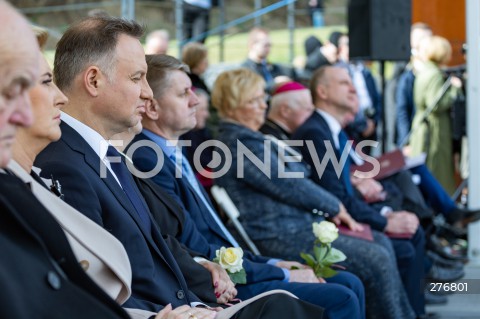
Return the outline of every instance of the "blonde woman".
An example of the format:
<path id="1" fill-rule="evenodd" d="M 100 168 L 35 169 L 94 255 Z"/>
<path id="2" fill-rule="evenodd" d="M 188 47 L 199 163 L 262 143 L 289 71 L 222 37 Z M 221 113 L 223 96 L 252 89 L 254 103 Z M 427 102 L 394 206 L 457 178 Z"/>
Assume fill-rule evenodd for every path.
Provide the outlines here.
<path id="1" fill-rule="evenodd" d="M 313 182 L 308 176 L 312 173 L 304 162 L 290 161 L 281 165 L 286 156 L 294 157 L 286 148 L 272 142 L 270 147 L 264 136 L 259 130 L 265 120 L 266 103 L 264 90 L 265 82 L 258 74 L 248 69 L 239 69 L 225 72 L 219 75 L 212 90 L 212 103 L 217 109 L 221 118 L 218 139 L 229 148 L 232 155 L 232 161 L 227 172 L 215 179 L 215 183 L 225 188 L 241 213 L 242 223 L 249 235 L 258 247 L 265 255 L 288 260 L 302 261 L 298 253 L 311 249 L 311 244 L 314 238 L 311 228 L 312 223 L 328 219 L 338 223 L 342 222 L 354 230 L 360 229 L 338 198 Z M 353 281 L 351 272 L 360 278 L 365 285 L 366 305 L 366 319 L 412 319 L 414 315 L 401 281 L 391 244 L 384 234 L 374 231 L 374 243 L 353 237 L 341 235 L 332 245 L 344 252 L 348 257 L 345 263 L 349 272 L 340 272 L 337 276 L 326 279 L 330 284 L 342 276 L 346 276 Z M 262 168 L 261 164 L 239 154 L 247 149 L 270 169 Z M 329 318 L 344 318 L 342 314 L 326 307 L 326 313 Z M 338 299 L 333 292 L 323 294 L 325 303 L 331 298 Z M 361 295 L 360 300 L 360 318 L 365 318 L 363 299 Z M 285 178 L 292 173 L 302 173 L 304 178 Z M 347 318 L 356 318 L 350 314 Z M 348 311 L 345 306 L 343 314 Z"/>
<path id="2" fill-rule="evenodd" d="M 33 163 L 37 155 L 52 142 L 57 141 L 61 135 L 60 127 L 61 109 L 68 103 L 68 99 L 59 89 L 53 81 L 51 68 L 43 56 L 39 54 L 40 76 L 35 86 L 29 91 L 34 121 L 30 127 L 22 127 L 17 130 L 16 137 L 16 142 L 13 147 L 13 158 L 8 167 L 13 173 L 30 185 L 33 193 L 51 213 L 62 227 L 67 237 L 79 263 L 86 272 L 106 293 L 120 304 L 125 302 L 130 296 L 131 272 L 129 261 L 126 253 L 120 242 L 107 232 L 60 199 L 61 195 L 61 186 L 52 181 L 44 181 L 36 173 Z M 40 48 L 47 42 L 48 34 L 44 29 L 34 28 Z M 102 241 L 102 245 L 97 244 Z"/>
<path id="3" fill-rule="evenodd" d="M 411 155 L 416 156 L 423 152 L 427 154 L 427 166 L 450 195 L 455 189 L 453 156 L 452 151 L 452 133 L 450 111 L 455 98 L 461 93 L 461 81 L 457 78 L 452 78 L 450 87 L 424 121 L 425 112 L 438 98 L 445 81 L 440 67 L 446 65 L 450 60 L 452 51 L 450 43 L 445 38 L 438 36 L 432 36 L 421 43 L 419 49 L 419 55 L 422 60 L 423 64 L 417 74 L 414 85 L 414 100 L 416 107 L 416 112 L 412 125 L 413 129 L 410 141 Z"/>

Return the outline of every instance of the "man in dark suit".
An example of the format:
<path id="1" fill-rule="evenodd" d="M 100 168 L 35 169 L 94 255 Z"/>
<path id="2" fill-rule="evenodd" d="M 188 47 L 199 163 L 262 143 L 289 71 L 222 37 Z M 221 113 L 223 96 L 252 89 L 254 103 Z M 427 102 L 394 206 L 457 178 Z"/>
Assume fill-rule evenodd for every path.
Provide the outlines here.
<path id="1" fill-rule="evenodd" d="M 202 302 L 188 287 L 179 264 L 151 217 L 149 210 L 120 154 L 107 141 L 114 135 L 137 125 L 145 108 L 152 97 L 152 92 L 146 80 L 147 67 L 143 50 L 139 40 L 144 31 L 137 23 L 116 18 L 98 17 L 84 20 L 70 27 L 58 43 L 55 58 L 55 78 L 59 87 L 69 98 L 70 102 L 62 116 L 62 139 L 48 146 L 37 158 L 36 165 L 42 168 L 42 176 L 54 176 L 61 182 L 66 201 L 88 217 L 112 233 L 124 246 L 130 259 L 132 271 L 132 295 L 123 306 L 154 311 L 162 309 L 169 312 L 171 304 L 178 316 L 191 319 L 216 317 L 215 311 L 195 307 L 195 303 Z M 285 318 L 298 317 L 316 318 L 321 317 L 322 309 L 288 297 L 279 295 L 260 299 L 245 307 L 236 314 L 234 318 L 249 318 L 276 317 Z M 275 300 L 285 302 L 286 313 L 273 305 Z M 234 289 L 225 285 L 226 294 L 234 295 Z"/>
<path id="2" fill-rule="evenodd" d="M 311 153 L 305 143 L 301 150 L 305 161 L 313 167 L 312 179 L 317 183 L 337 196 L 356 220 L 369 224 L 373 229 L 394 234 L 407 234 L 412 237 L 408 239 L 392 239 L 401 276 L 412 306 L 419 317 L 425 314 L 423 293 L 424 265 L 424 234 L 419 224 L 418 218 L 413 213 L 405 211 L 394 211 L 389 207 L 374 207 L 368 204 L 354 193 L 350 181 L 349 168 L 350 156 L 347 152 L 345 164 L 341 169 L 340 176 L 337 176 L 335 168 L 330 160 L 322 170 L 319 163 L 330 152 L 335 158 L 339 158 L 345 148 L 346 136 L 342 129 L 353 119 L 358 109 L 358 101 L 355 90 L 347 70 L 337 67 L 324 67 L 315 72 L 310 85 L 313 100 L 316 110 L 311 116 L 292 136 L 292 140 L 312 141 L 315 155 Z M 334 147 L 327 148 L 328 143 Z"/>
<path id="3" fill-rule="evenodd" d="M 259 27 L 255 27 L 249 32 L 248 43 L 248 56 L 241 66 L 252 70 L 262 76 L 266 83 L 265 91 L 269 93 L 273 92 L 276 84 L 287 81 L 291 78 L 296 78 L 296 75 L 293 69 L 289 69 L 278 64 L 268 62 L 268 57 L 272 45 L 268 30 Z"/>
<path id="4" fill-rule="evenodd" d="M 178 148 L 168 144 L 177 144 L 180 136 L 195 126 L 195 116 L 196 96 L 183 95 L 191 86 L 185 66 L 173 57 L 165 56 L 147 56 L 148 71 L 147 78 L 154 93 L 154 102 L 148 106 L 142 122 L 145 128 L 142 133 L 135 137 L 127 153 L 133 160 L 136 167 L 152 176 L 152 180 L 159 185 L 175 200 L 177 208 L 168 215 L 155 212 L 157 206 L 156 201 L 161 200 L 161 189 L 156 191 L 149 186 L 144 194 L 160 227 L 169 234 L 176 237 L 190 248 L 211 258 L 215 257 L 215 253 L 221 246 L 230 247 L 238 244 L 219 218 L 203 187 L 197 181 L 189 164 Z M 324 307 L 328 316 L 333 318 L 360 318 L 364 316 L 363 304 L 364 300 L 363 286 L 353 274 L 343 273 L 335 278 L 327 279 L 334 284 L 321 285 L 312 270 L 297 262 L 282 261 L 262 256 L 256 256 L 246 250 L 244 257 L 244 264 L 247 275 L 247 285 L 236 285 L 240 299 L 249 298 L 256 294 L 273 289 L 282 289 L 292 292 L 302 299 Z M 138 147 L 143 143 L 155 143 L 153 147 Z M 161 170 L 154 168 L 159 161 L 163 163 Z M 293 266 L 299 270 L 288 270 Z M 339 284 L 352 288 L 354 292 Z"/>
<path id="5" fill-rule="evenodd" d="M 0 19 L 2 23 L 2 31 L 0 35 L 0 110 L 0 248 L 2 255 L 0 263 L 0 283 L 2 290 L 0 301 L 0 317 L 24 319 L 37 317 L 46 318 L 129 318 L 126 312 L 99 287 L 88 276 L 78 263 L 63 231 L 53 217 L 37 199 L 25 183 L 5 169 L 12 155 L 16 127 L 32 125 L 33 117 L 27 91 L 39 80 L 39 58 L 40 53 L 37 42 L 27 21 L 21 16 L 5 1 L 0 0 Z"/>

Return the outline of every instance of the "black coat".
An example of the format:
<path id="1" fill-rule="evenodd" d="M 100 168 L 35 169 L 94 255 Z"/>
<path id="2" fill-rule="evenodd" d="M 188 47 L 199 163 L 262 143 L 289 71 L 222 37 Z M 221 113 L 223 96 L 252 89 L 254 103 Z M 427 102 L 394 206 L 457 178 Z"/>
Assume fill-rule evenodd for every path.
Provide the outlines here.
<path id="1" fill-rule="evenodd" d="M 129 318 L 125 311 L 100 288 L 90 278 L 79 265 L 70 247 L 64 232 L 52 216 L 35 197 L 21 180 L 16 177 L 0 173 L 0 250 L 2 254 L 0 265 L 0 285 L 2 289 L 0 300 L 0 317 L 20 319 L 25 318 Z"/>

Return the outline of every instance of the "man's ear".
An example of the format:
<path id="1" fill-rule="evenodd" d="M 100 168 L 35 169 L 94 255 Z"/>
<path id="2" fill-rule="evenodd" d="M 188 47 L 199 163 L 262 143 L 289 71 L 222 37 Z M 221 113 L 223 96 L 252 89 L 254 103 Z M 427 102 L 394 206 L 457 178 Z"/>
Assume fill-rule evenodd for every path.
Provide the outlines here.
<path id="1" fill-rule="evenodd" d="M 145 112 L 144 117 L 145 117 L 153 121 L 156 121 L 159 117 L 159 105 L 156 99 L 154 98 L 149 102 L 151 103 L 147 103 Z"/>
<path id="2" fill-rule="evenodd" d="M 87 91 L 91 96 L 96 97 L 99 95 L 101 88 L 104 84 L 106 81 L 105 75 L 101 72 L 99 68 L 95 66 L 90 66 L 84 73 L 83 80 L 84 86 Z"/>
<path id="3" fill-rule="evenodd" d="M 326 88 L 323 84 L 318 84 L 315 90 L 315 91 L 317 95 L 320 99 L 325 100 L 329 97 L 328 96 Z"/>
<path id="4" fill-rule="evenodd" d="M 283 103 L 280 107 L 279 111 L 282 118 L 287 119 L 289 118 L 291 113 L 291 108 L 286 104 L 288 103 Z"/>

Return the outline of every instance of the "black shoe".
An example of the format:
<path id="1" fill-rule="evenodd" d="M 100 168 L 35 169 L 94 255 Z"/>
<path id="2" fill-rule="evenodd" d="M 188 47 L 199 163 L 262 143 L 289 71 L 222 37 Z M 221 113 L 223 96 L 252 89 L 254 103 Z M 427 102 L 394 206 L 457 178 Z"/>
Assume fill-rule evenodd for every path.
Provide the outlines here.
<path id="1" fill-rule="evenodd" d="M 446 238 L 448 240 L 457 238 L 459 239 L 463 239 L 467 240 L 468 231 L 466 228 L 462 228 L 456 227 L 447 223 L 442 224 L 444 225 L 438 226 L 437 225 L 437 229 L 435 232 L 438 236 Z"/>
<path id="2" fill-rule="evenodd" d="M 463 277 L 464 277 L 465 273 L 462 266 L 462 268 L 446 268 L 441 266 L 437 263 L 434 263 L 426 276 L 427 279 L 432 282 L 453 282 Z"/>
<path id="3" fill-rule="evenodd" d="M 453 245 L 444 238 L 440 237 L 436 235 L 431 235 L 428 239 L 428 248 L 443 257 L 447 259 L 460 261 L 464 262 L 468 261 L 467 254 L 465 247 L 457 245 Z"/>
<path id="4" fill-rule="evenodd" d="M 433 251 L 429 250 L 427 250 L 426 254 L 433 262 L 437 264 L 446 268 L 461 268 L 463 267 L 463 263 L 459 261 L 448 259 L 445 258 L 441 256 Z"/>
<path id="5" fill-rule="evenodd" d="M 471 210 L 459 208 L 455 208 L 455 209 L 447 214 L 446 217 L 447 222 L 453 225 L 454 224 L 460 224 L 460 226 L 464 227 L 470 223 L 480 220 L 480 210 Z"/>
<path id="6" fill-rule="evenodd" d="M 435 294 L 426 289 L 424 293 L 425 303 L 427 305 L 438 305 L 445 304 L 449 301 L 448 300 L 447 296 L 443 295 Z"/>

